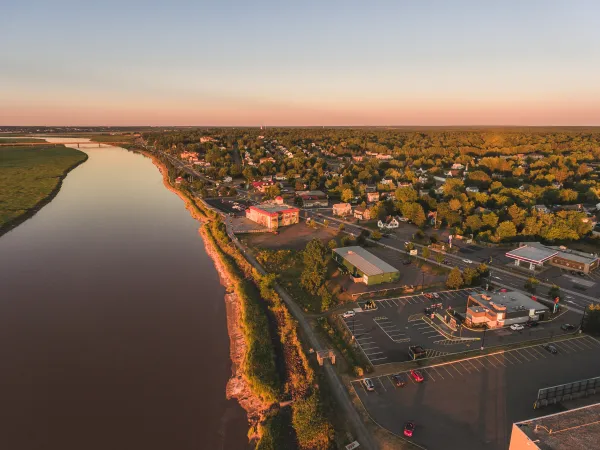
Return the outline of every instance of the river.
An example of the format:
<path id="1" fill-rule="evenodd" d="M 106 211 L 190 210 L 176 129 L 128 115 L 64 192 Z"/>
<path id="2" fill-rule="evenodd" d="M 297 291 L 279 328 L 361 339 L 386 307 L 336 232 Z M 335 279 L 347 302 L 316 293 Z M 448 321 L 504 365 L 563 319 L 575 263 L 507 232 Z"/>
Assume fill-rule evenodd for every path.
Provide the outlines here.
<path id="1" fill-rule="evenodd" d="M 181 199 L 164 187 L 159 170 L 145 157 L 114 147 L 81 147 L 90 158 L 67 175 L 57 196 L 32 218 L 0 238 L 0 446 L 12 450 L 96 450 L 119 449 L 159 450 L 247 449 L 247 417 L 237 402 L 225 398 L 226 383 L 231 373 L 223 287 L 198 233 L 199 223 L 191 218 Z"/>

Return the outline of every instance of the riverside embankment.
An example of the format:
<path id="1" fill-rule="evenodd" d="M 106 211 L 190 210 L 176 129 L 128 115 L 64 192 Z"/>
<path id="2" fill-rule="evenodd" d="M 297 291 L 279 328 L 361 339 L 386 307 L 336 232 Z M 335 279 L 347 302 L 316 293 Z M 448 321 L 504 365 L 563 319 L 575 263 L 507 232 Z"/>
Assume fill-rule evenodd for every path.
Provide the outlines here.
<path id="1" fill-rule="evenodd" d="M 231 354 L 234 363 L 233 374 L 227 388 L 228 396 L 234 396 L 247 411 L 252 426 L 249 436 L 259 449 L 300 448 L 328 448 L 333 438 L 333 430 L 325 414 L 320 391 L 316 383 L 316 376 L 298 337 L 297 324 L 273 287 L 273 278 L 259 274 L 232 243 L 220 216 L 213 211 L 201 200 L 194 200 L 183 184 L 175 188 L 167 174 L 174 178 L 176 174 L 154 155 L 146 152 L 161 169 L 169 188 L 178 190 L 190 208 L 204 223 L 200 230 L 207 249 L 221 275 L 222 282 L 230 292 L 226 297 Z"/>
<path id="2" fill-rule="evenodd" d="M 227 266 L 224 254 L 206 227 L 200 226 L 198 230 L 202 238 L 207 253 L 212 260 L 219 275 L 221 283 L 226 289 L 225 301 L 227 320 L 227 326 L 230 342 L 230 356 L 232 363 L 232 374 L 227 384 L 226 393 L 227 398 L 237 400 L 246 412 L 251 428 L 249 435 L 250 440 L 253 441 L 259 438 L 258 427 L 271 403 L 262 399 L 251 388 L 244 368 L 247 362 L 248 344 L 242 325 L 243 321 L 241 299 L 239 294 L 236 290 L 236 283 L 233 267 Z M 177 194 L 184 202 L 192 217 L 202 224 L 207 224 L 211 220 L 217 219 L 218 215 L 200 200 L 196 200 L 190 193 L 174 187 L 169 177 L 169 170 L 165 163 L 152 153 L 144 150 L 134 149 L 133 151 L 140 153 L 151 159 L 161 172 L 164 186 L 169 190 Z"/>

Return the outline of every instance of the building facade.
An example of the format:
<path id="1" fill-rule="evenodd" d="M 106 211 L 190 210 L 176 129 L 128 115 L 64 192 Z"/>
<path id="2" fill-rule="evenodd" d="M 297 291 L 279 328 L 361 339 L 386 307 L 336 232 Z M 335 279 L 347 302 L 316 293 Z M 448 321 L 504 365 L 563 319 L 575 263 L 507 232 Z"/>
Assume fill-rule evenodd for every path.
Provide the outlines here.
<path id="1" fill-rule="evenodd" d="M 597 268 L 600 263 L 600 260 L 597 255 L 592 254 L 569 249 L 563 246 L 546 246 L 537 242 L 526 242 L 518 248 L 506 253 L 506 257 L 513 259 L 516 266 L 523 267 L 533 271 L 540 269 L 546 265 L 550 265 L 573 271 L 585 273 L 589 273 Z"/>
<path id="2" fill-rule="evenodd" d="M 347 216 L 352 214 L 352 209 L 350 204 L 348 203 L 339 203 L 333 205 L 333 214 L 336 216 L 340 216 L 342 217 Z"/>
<path id="3" fill-rule="evenodd" d="M 369 285 L 373 285 L 388 282 L 392 282 L 397 281 L 400 277 L 399 271 L 392 266 L 366 250 L 359 246 L 353 246 L 333 249 L 333 259 L 341 266 L 345 267 L 348 271 L 354 282 L 360 282 Z"/>
<path id="4" fill-rule="evenodd" d="M 251 206 L 246 211 L 246 218 L 264 226 L 270 230 L 276 230 L 280 227 L 295 224 L 299 222 L 299 210 L 300 209 L 283 204 L 261 204 L 263 205 Z"/>

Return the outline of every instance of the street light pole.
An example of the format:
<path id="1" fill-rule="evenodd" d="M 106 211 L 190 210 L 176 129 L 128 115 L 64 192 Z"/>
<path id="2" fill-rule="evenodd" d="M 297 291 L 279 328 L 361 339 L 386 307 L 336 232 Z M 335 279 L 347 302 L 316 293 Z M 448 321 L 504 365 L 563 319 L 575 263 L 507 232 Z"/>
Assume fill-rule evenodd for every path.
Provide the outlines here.
<path id="1" fill-rule="evenodd" d="M 483 334 L 482 342 L 481 347 L 482 352 L 484 349 L 485 336 L 486 334 L 487 329 L 484 329 Z"/>

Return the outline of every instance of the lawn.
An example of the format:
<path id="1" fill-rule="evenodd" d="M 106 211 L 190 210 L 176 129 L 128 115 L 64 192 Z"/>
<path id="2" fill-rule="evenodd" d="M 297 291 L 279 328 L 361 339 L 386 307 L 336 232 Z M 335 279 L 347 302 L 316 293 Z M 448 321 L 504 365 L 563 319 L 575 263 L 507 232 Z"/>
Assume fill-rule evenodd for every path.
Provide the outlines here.
<path id="1" fill-rule="evenodd" d="M 48 200 L 55 191 L 64 175 L 72 168 L 87 159 L 87 155 L 79 150 L 68 148 L 61 145 L 48 145 L 31 147 L 15 146 L 0 147 L 0 233 L 9 229 L 32 214 Z"/>

